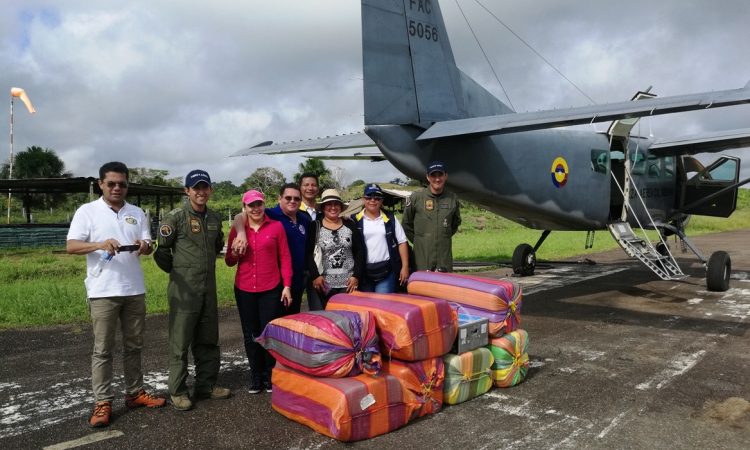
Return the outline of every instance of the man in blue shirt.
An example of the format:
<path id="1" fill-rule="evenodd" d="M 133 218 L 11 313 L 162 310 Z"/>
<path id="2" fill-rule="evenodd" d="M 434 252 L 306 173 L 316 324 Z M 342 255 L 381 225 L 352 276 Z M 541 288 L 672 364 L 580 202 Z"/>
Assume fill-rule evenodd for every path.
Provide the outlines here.
<path id="1" fill-rule="evenodd" d="M 312 220 L 309 214 L 300 211 L 301 202 L 302 200 L 300 186 L 294 183 L 286 183 L 281 187 L 278 199 L 279 204 L 273 208 L 266 208 L 266 214 L 273 220 L 279 221 L 284 227 L 292 260 L 293 275 L 291 288 L 292 302 L 288 309 L 288 314 L 295 314 L 300 312 L 301 301 L 305 288 L 305 259 L 306 227 Z"/>

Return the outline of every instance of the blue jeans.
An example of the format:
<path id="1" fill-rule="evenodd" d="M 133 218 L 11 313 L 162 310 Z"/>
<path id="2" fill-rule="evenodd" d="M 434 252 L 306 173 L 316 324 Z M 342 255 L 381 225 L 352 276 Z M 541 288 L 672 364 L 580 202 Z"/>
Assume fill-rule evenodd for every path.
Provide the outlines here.
<path id="1" fill-rule="evenodd" d="M 395 272 L 391 270 L 391 273 L 385 278 L 381 280 L 376 282 L 365 279 L 364 283 L 360 284 L 359 290 L 363 292 L 388 293 L 395 293 L 396 284 Z"/>

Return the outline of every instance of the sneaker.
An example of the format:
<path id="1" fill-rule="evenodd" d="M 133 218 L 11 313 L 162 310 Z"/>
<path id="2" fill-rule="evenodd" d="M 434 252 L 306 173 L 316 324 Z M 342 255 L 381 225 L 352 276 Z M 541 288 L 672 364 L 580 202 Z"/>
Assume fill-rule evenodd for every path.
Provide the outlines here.
<path id="1" fill-rule="evenodd" d="M 171 401 L 173 405 L 173 408 L 179 411 L 185 411 L 189 410 L 193 408 L 193 404 L 188 395 L 186 394 L 176 396 L 171 396 Z"/>
<path id="2" fill-rule="evenodd" d="M 126 401 L 126 405 L 131 408 L 136 407 L 145 406 L 151 408 L 158 408 L 164 406 L 166 400 L 162 398 L 157 398 L 150 394 L 145 392 L 144 390 L 140 390 L 137 394 L 133 395 L 127 395 L 125 399 Z"/>
<path id="3" fill-rule="evenodd" d="M 252 382 L 248 390 L 249 394 L 257 394 L 261 392 L 264 384 L 261 376 L 257 375 L 253 375 L 252 378 Z"/>
<path id="4" fill-rule="evenodd" d="M 226 399 L 231 396 L 231 392 L 229 389 L 217 387 L 215 387 L 209 392 L 201 392 L 195 393 L 195 398 L 206 399 L 213 399 L 211 400 Z"/>
<path id="5" fill-rule="evenodd" d="M 106 401 L 104 402 L 100 402 L 96 404 L 93 414 L 90 420 L 90 426 L 95 428 L 108 427 L 111 413 L 111 403 Z"/>
<path id="6" fill-rule="evenodd" d="M 271 375 L 270 373 L 266 373 L 265 375 L 264 373 L 264 386 L 267 393 L 272 393 L 272 388 Z"/>

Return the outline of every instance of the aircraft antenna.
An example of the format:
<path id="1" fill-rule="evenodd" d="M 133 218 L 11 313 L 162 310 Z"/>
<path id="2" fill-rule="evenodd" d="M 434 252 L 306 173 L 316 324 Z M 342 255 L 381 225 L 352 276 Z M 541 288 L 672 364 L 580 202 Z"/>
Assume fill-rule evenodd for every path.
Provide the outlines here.
<path id="1" fill-rule="evenodd" d="M 577 90 L 583 95 L 590 101 L 594 104 L 598 104 L 592 99 L 577 86 L 569 79 L 556 68 L 547 60 L 525 41 L 516 33 L 511 29 L 489 10 L 479 0 L 475 0 L 477 4 L 478 4 L 483 8 L 494 18 L 518 39 L 532 51 L 561 76 Z"/>
<path id="2" fill-rule="evenodd" d="M 454 0 L 464 18 L 468 26 L 481 50 L 491 69 L 502 90 L 509 102 L 512 109 L 515 110 L 515 108 L 508 94 L 503 85 L 500 81 L 498 76 L 487 55 L 477 37 L 477 36 L 457 0 Z"/>

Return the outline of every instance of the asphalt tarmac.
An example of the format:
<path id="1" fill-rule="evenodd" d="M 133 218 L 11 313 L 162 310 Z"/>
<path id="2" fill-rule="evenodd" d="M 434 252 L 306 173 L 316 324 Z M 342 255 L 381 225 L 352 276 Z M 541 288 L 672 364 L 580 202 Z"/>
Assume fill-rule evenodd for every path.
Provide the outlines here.
<path id="1" fill-rule="evenodd" d="M 619 250 L 587 256 L 598 264 L 576 264 L 575 258 L 566 263 L 543 265 L 532 278 L 513 278 L 524 286 L 521 327 L 529 332 L 531 369 L 525 382 L 508 389 L 494 388 L 483 396 L 412 422 L 394 433 L 351 444 L 341 443 L 285 418 L 271 409 L 269 393 L 250 395 L 246 389 L 249 379 L 240 326 L 235 307 L 221 310 L 220 337 L 223 358 L 219 384 L 232 389 L 234 396 L 228 400 L 200 401 L 192 411 L 128 409 L 121 395 L 113 404 L 113 422 L 109 428 L 95 430 L 87 426 L 93 404 L 90 382 L 91 326 L 85 324 L 0 332 L 0 352 L 3 361 L 0 377 L 0 448 L 86 448 L 196 448 L 309 449 L 354 448 L 574 449 L 687 448 L 714 449 L 749 449 L 750 441 L 750 229 L 695 237 L 694 242 L 706 256 L 722 248 L 730 253 L 734 269 L 729 292 L 718 293 L 706 291 L 704 266 L 691 254 L 677 255 L 684 272 L 692 276 L 681 281 L 663 281 Z M 167 360 L 167 316 L 149 316 L 143 364 L 147 389 L 166 396 Z M 115 392 L 122 392 L 121 363 L 118 356 L 115 363 Z M 511 273 L 508 268 L 477 274 L 489 278 L 505 278 Z"/>

